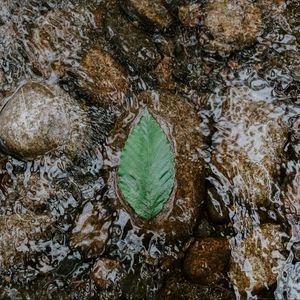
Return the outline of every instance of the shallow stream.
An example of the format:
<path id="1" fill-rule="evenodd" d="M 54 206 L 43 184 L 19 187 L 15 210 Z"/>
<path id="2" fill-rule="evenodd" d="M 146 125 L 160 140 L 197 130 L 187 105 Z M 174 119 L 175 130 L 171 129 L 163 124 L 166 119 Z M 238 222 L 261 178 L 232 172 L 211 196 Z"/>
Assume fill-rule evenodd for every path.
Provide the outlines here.
<path id="1" fill-rule="evenodd" d="M 299 0 L 79 0 L 0 0 L 0 299 L 208 299 L 300 299 L 300 10 Z M 158 126 L 173 159 L 161 177 L 150 179 L 166 164 L 159 144 L 150 148 L 158 153 L 152 156 L 153 172 L 134 177 L 130 170 L 149 158 L 145 155 L 143 147 L 151 138 L 145 133 L 143 142 L 136 142 L 136 150 L 124 169 L 128 178 L 129 193 L 120 188 L 120 163 L 125 155 L 126 142 L 142 121 L 146 108 Z M 144 194 L 161 200 L 161 179 L 172 183 L 158 212 L 143 213 L 150 218 L 142 217 L 132 199 L 140 192 L 140 179 L 145 177 Z"/>

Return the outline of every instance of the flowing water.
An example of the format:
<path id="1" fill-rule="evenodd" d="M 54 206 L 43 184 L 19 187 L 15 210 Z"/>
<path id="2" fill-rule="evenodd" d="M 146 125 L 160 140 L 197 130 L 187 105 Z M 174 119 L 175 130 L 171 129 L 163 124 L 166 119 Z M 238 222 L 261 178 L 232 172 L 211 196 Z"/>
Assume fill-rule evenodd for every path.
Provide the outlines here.
<path id="1" fill-rule="evenodd" d="M 86 0 L 0 0 L 0 125 L 0 138 L 6 137 L 6 143 L 0 142 L 0 299 L 300 299 L 300 293 L 300 207 L 299 121 L 300 111 L 300 4 L 298 0 L 276 1 L 247 1 L 258 8 L 259 13 L 251 12 L 242 36 L 236 38 L 233 31 L 238 31 L 235 16 L 224 21 L 226 34 L 214 44 L 203 28 L 216 25 L 214 16 L 205 23 L 211 5 L 217 19 L 219 13 L 213 1 L 166 1 L 162 4 L 145 5 L 137 15 L 128 6 L 136 1 Z M 191 148 L 188 161 L 178 156 L 175 161 L 178 175 L 175 188 L 183 195 L 173 210 L 174 193 L 157 221 L 141 221 L 130 207 L 119 201 L 115 172 L 128 131 L 136 122 L 142 108 L 149 103 L 150 99 L 154 110 L 162 107 L 164 112 L 158 118 L 177 152 L 182 147 Z M 184 21 L 184 9 L 177 9 L 187 5 L 194 5 L 194 19 Z M 208 256 L 191 252 L 194 244 L 203 242 Z M 38 102 L 52 92 L 56 95 L 57 102 Z M 154 26 L 149 20 L 152 12 L 162 15 Z M 25 96 L 26 89 L 36 91 L 30 103 Z M 199 268 L 204 268 L 208 278 L 195 274 Z M 172 123 L 170 130 L 163 121 L 168 115 Z M 5 128 L 7 121 L 15 124 L 11 132 Z M 193 166 L 201 160 L 201 173 Z M 259 33 L 252 39 L 254 27 L 259 27 Z M 14 110 L 15 103 L 22 103 L 20 110 Z M 222 241 L 222 248 L 215 246 L 216 241 Z M 233 10 L 238 12 L 238 7 L 233 0 Z M 55 120 L 50 129 L 48 119 Z M 45 90 L 36 87 L 40 85 L 48 86 Z"/>

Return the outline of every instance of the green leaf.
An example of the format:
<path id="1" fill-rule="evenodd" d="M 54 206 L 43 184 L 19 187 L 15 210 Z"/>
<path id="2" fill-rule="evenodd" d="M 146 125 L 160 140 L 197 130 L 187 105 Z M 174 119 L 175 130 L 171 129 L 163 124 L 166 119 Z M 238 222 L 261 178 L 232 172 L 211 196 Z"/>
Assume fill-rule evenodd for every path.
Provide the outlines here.
<path id="1" fill-rule="evenodd" d="M 158 215 L 169 198 L 174 184 L 175 170 L 175 165 L 173 151 L 170 143 L 159 124 L 146 109 L 143 114 L 140 120 L 133 129 L 129 135 L 120 159 L 120 163 L 118 171 L 118 185 L 125 199 L 139 216 L 147 220 L 151 219 Z"/>

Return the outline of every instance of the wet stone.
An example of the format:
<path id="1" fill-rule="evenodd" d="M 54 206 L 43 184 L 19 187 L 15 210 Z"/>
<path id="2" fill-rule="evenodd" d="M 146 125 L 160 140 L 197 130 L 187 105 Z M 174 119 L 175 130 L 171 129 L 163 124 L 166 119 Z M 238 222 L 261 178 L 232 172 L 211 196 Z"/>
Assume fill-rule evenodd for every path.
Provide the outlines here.
<path id="1" fill-rule="evenodd" d="M 128 76 L 122 66 L 117 62 L 114 59 L 109 53 L 99 48 L 91 48 L 86 53 L 81 61 L 82 69 L 79 75 L 79 84 L 85 91 L 89 93 L 96 102 L 101 103 L 120 102 L 128 90 Z"/>
<path id="2" fill-rule="evenodd" d="M 150 221 L 146 221 L 138 217 L 129 205 L 124 201 L 115 184 L 111 185 L 113 195 L 117 192 L 116 196 L 119 209 L 125 209 L 129 213 L 133 226 L 144 232 L 161 234 L 165 236 L 167 241 L 172 241 L 178 243 L 182 240 L 186 240 L 191 234 L 196 223 L 197 218 L 200 205 L 203 201 L 203 163 L 198 152 L 200 148 L 204 146 L 204 142 L 202 136 L 199 126 L 200 121 L 195 111 L 189 104 L 179 97 L 173 94 L 155 91 L 146 91 L 138 95 L 137 101 L 138 105 L 133 111 L 124 111 L 122 115 L 117 122 L 109 140 L 109 145 L 108 160 L 111 166 L 117 167 L 118 163 L 118 158 L 123 148 L 135 119 L 143 112 L 146 106 L 151 114 L 156 117 L 166 134 L 170 139 L 172 143 L 176 143 L 175 161 L 176 167 L 175 181 L 177 182 L 176 186 L 169 199 L 162 210 L 155 218 Z M 117 182 L 116 173 L 116 168 L 111 168 L 109 177 L 111 182 Z"/>
<path id="3" fill-rule="evenodd" d="M 127 66 L 130 71 L 135 71 L 145 72 L 152 69 L 156 67 L 159 62 L 161 58 L 155 45 L 147 34 L 139 28 L 135 26 L 119 14 L 118 16 L 112 15 L 107 16 L 106 27 L 108 37 L 115 46 L 117 53 L 117 58 L 121 60 L 123 64 Z"/>
<path id="4" fill-rule="evenodd" d="M 91 277 L 94 282 L 98 288 L 105 289 L 107 289 L 118 282 L 120 278 L 120 269 L 121 265 L 118 261 L 106 258 L 100 258 L 95 264 L 91 272 Z"/>
<path id="5" fill-rule="evenodd" d="M 227 224 L 229 221 L 230 223 L 229 212 L 226 204 L 229 204 L 231 199 L 230 200 L 230 196 L 228 200 L 227 195 L 221 194 L 219 194 L 216 188 L 212 187 L 211 187 L 207 189 L 208 195 L 208 196 L 206 200 L 206 206 L 209 217 L 211 221 L 215 224 Z"/>
<path id="6" fill-rule="evenodd" d="M 257 5 L 260 9 L 261 8 L 263 15 L 264 18 L 276 15 L 281 13 L 285 10 L 286 6 L 286 1 L 284 0 L 259 0 L 257 1 Z"/>
<path id="7" fill-rule="evenodd" d="M 84 206 L 82 211 L 76 220 L 74 229 L 72 231 L 70 242 L 71 247 L 79 249 L 88 257 L 97 257 L 101 255 L 105 250 L 109 235 L 109 229 L 111 225 L 111 216 L 107 210 L 103 206 L 99 204 L 94 204 L 89 202 Z"/>
<path id="8" fill-rule="evenodd" d="M 195 241 L 188 250 L 184 263 L 184 270 L 188 278 L 193 282 L 210 285 L 219 282 L 224 278 L 225 270 L 228 265 L 230 257 L 230 251 L 229 244 L 227 239 L 221 238 L 203 238 Z"/>
<path id="9" fill-rule="evenodd" d="M 290 119 L 289 122 L 291 123 L 290 132 L 290 136 L 288 141 L 293 155 L 295 159 L 299 160 L 300 158 L 300 116 L 298 115 L 295 117 Z"/>
<path id="10" fill-rule="evenodd" d="M 193 36 L 188 41 L 184 41 L 186 37 L 182 37 L 184 45 L 178 46 L 180 50 L 176 53 L 176 57 L 174 65 L 172 72 L 173 77 L 179 82 L 183 83 L 189 87 L 194 89 L 198 91 L 203 90 L 212 90 L 214 86 L 215 81 L 211 76 L 212 70 L 219 68 L 218 64 L 213 64 L 209 62 L 203 60 L 203 52 L 194 49 L 197 45 L 197 43 L 193 42 Z"/>
<path id="11" fill-rule="evenodd" d="M 198 3 L 193 3 L 188 5 L 182 6 L 179 9 L 178 14 L 180 22 L 186 27 L 191 27 L 191 28 L 195 27 L 199 25 L 201 20 L 201 11 L 202 13 L 201 5 Z"/>
<path id="12" fill-rule="evenodd" d="M 159 87 L 162 89 L 170 90 L 174 90 L 176 87 L 176 82 L 172 80 L 172 59 L 169 57 L 164 57 L 161 61 L 157 66 L 155 70 L 155 74 L 158 82 Z"/>
<path id="13" fill-rule="evenodd" d="M 67 94 L 58 88 L 50 86 L 34 83 L 27 83 L 19 88 L 10 98 L 0 113 L 0 137 L 2 150 L 7 153 L 22 159 L 32 160 L 53 150 L 63 150 L 68 157 L 73 158 L 77 156 L 80 152 L 85 150 L 87 146 L 90 142 L 91 128 L 90 120 L 87 114 L 80 105 Z"/>
<path id="14" fill-rule="evenodd" d="M 84 37 L 83 32 L 87 33 L 89 27 L 92 27 L 87 15 L 82 11 L 78 11 L 69 12 L 63 9 L 56 9 L 50 11 L 46 14 L 39 17 L 36 22 L 35 26 L 31 30 L 29 40 L 25 46 L 34 71 L 45 78 L 54 77 L 62 78 L 68 68 L 74 68 L 74 64 L 78 64 L 78 55 L 84 43 L 86 42 Z"/>
<path id="15" fill-rule="evenodd" d="M 195 233 L 196 237 L 203 238 L 209 237 L 211 234 L 213 230 L 213 229 L 209 222 L 205 219 L 201 219 L 201 220 L 197 228 Z"/>
<path id="16" fill-rule="evenodd" d="M 31 243 L 37 242 L 41 239 L 46 239 L 49 233 L 46 230 L 51 223 L 51 219 L 47 216 L 28 214 L 23 215 L 15 214 L 13 215 L 0 217 L 0 271 L 5 267 L 11 266 L 17 263 L 22 263 L 24 258 L 35 254 L 37 250 L 31 247 Z"/>
<path id="17" fill-rule="evenodd" d="M 245 88 L 231 88 L 223 104 L 220 116 L 216 118 L 216 122 L 215 127 L 216 131 L 212 137 L 213 144 L 213 148 L 210 165 L 211 175 L 208 179 L 213 187 L 215 193 L 209 193 L 210 201 L 213 203 L 217 193 L 218 199 L 224 202 L 228 208 L 231 202 L 237 200 L 241 205 L 250 204 L 252 208 L 263 207 L 268 207 L 273 198 L 273 192 L 277 190 L 274 184 L 274 180 L 280 173 L 280 164 L 284 160 L 283 151 L 286 142 L 288 130 L 288 126 L 283 120 L 284 110 L 280 108 L 262 101 L 253 101 L 256 95 Z M 217 177 L 219 181 L 214 180 Z"/>
<path id="18" fill-rule="evenodd" d="M 182 6 L 186 5 L 190 3 L 190 0 L 164 0 L 166 6 L 171 12 L 175 14 L 177 13 L 180 6 Z"/>
<path id="19" fill-rule="evenodd" d="M 293 247 L 293 251 L 295 260 L 298 262 L 300 261 L 300 243 L 298 242 L 294 244 Z"/>
<path id="20" fill-rule="evenodd" d="M 211 285 L 201 285 L 192 283 L 184 279 L 182 275 L 174 275 L 167 280 L 164 287 L 159 295 L 158 299 L 175 300 L 182 300 L 180 299 L 193 300 L 197 299 L 206 300 L 230 300 L 234 299 L 233 293 L 229 290 L 225 288 L 220 287 Z"/>
<path id="21" fill-rule="evenodd" d="M 282 195 L 282 200 L 285 212 L 289 220 L 292 224 L 297 225 L 300 219 L 300 165 L 299 161 L 290 161 L 285 166 L 286 170 L 285 179 L 284 179 Z"/>
<path id="22" fill-rule="evenodd" d="M 242 49 L 255 43 L 256 37 L 260 34 L 262 27 L 261 13 L 259 8 L 254 4 L 247 0 L 235 1 L 229 0 L 209 0 L 204 7 L 204 17 L 203 22 L 205 30 L 204 30 L 199 33 L 200 40 L 205 49 L 222 53 L 226 53 Z"/>
<path id="23" fill-rule="evenodd" d="M 256 293 L 260 290 L 266 287 L 269 287 L 276 282 L 277 274 L 275 270 L 285 261 L 285 257 L 280 253 L 284 251 L 283 239 L 287 235 L 283 232 L 282 232 L 279 225 L 268 224 L 264 224 L 254 228 L 252 233 L 248 235 L 245 239 L 236 241 L 234 245 L 232 243 L 232 254 L 229 267 L 229 276 L 237 290 L 243 297 L 251 292 Z"/>
<path id="24" fill-rule="evenodd" d="M 173 19 L 164 5 L 164 1 L 162 0 L 150 1 L 152 0 L 121 0 L 120 3 L 122 7 L 129 17 L 135 20 L 142 22 L 146 27 L 150 28 L 166 29 L 170 27 L 173 23 Z"/>
<path id="25" fill-rule="evenodd" d="M 40 174 L 34 173 L 29 176 L 24 176 L 24 174 L 20 174 L 16 176 L 16 190 L 18 197 L 18 199 L 26 209 L 28 209 L 32 211 L 41 210 L 44 208 L 48 201 L 55 193 L 55 188 L 50 181 L 45 178 L 41 178 Z"/>

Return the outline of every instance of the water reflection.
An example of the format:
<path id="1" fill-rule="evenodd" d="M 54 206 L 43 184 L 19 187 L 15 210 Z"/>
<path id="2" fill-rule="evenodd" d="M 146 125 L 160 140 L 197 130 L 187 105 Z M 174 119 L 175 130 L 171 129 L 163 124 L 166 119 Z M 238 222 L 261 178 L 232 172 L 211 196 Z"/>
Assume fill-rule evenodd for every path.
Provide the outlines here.
<path id="1" fill-rule="evenodd" d="M 54 103 L 44 107 L 43 115 L 38 109 L 39 97 L 35 98 L 29 115 L 25 117 L 25 109 L 16 114 L 13 109 L 7 113 L 17 125 L 20 118 L 26 124 L 18 127 L 30 137 L 20 142 L 13 133 L 1 136 L 0 179 L 0 297 L 4 299 L 166 299 L 187 295 L 188 299 L 256 299 L 263 297 L 279 299 L 295 299 L 300 297 L 299 284 L 300 234 L 299 223 L 300 187 L 299 164 L 299 122 L 300 108 L 299 1 L 245 0 L 229 4 L 225 1 L 158 1 L 147 6 L 148 1 L 108 1 L 104 0 L 82 1 L 0 1 L 0 71 L 1 119 L 7 103 L 14 99 L 16 91 L 29 82 L 48 87 L 51 93 L 59 90 L 60 95 L 67 95 L 57 107 L 59 113 L 69 99 L 72 107 L 78 107 L 71 119 L 66 117 L 62 127 L 66 130 L 70 125 L 75 136 L 72 142 L 45 119 L 53 113 Z M 150 104 L 158 111 L 166 109 L 174 123 L 167 129 L 172 137 L 181 136 L 174 146 L 191 150 L 187 166 L 202 162 L 196 189 L 189 178 L 192 168 L 180 175 L 186 185 L 175 187 L 187 191 L 188 201 L 181 197 L 173 215 L 171 200 L 164 213 L 167 218 L 157 227 L 154 221 L 149 225 L 138 220 L 131 209 L 119 203 L 115 193 L 111 171 L 117 168 L 120 153 L 119 140 L 126 140 L 126 130 L 131 127 L 141 106 Z M 224 248 L 230 255 L 227 266 L 209 270 L 212 257 L 205 257 L 205 253 L 218 258 L 216 243 L 225 238 L 230 242 Z M 34 142 L 30 148 L 35 157 L 27 157 L 8 147 L 8 140 L 23 147 L 31 138 Z M 251 16 L 252 27 L 242 23 L 249 35 L 234 31 L 241 15 L 246 12 Z M 188 253 L 204 241 L 207 249 L 202 256 L 192 255 L 191 262 L 187 263 Z M 204 282 L 198 272 L 213 272 L 211 283 Z M 32 134 L 35 125 L 44 130 L 42 135 Z M 228 10 L 237 14 L 234 19 L 227 16 Z M 41 140 L 44 148 L 41 154 L 37 149 Z M 70 155 L 66 149 L 71 146 L 76 155 Z M 197 208 L 192 207 L 194 198 L 198 199 Z M 186 107 L 190 107 L 191 114 L 185 114 Z M 64 118 L 57 118 L 55 126 Z M 205 259 L 208 270 L 201 263 Z M 85 125 L 90 129 L 80 131 Z M 181 222 L 185 227 L 176 226 Z"/>

